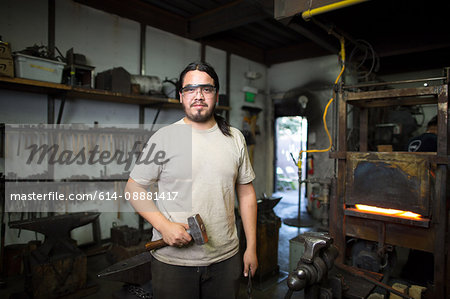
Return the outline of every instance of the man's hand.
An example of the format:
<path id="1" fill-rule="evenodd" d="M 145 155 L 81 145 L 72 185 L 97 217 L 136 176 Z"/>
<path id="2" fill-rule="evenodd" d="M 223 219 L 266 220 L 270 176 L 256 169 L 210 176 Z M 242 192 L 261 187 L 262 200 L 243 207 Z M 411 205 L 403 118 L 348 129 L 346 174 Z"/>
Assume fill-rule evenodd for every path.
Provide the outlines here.
<path id="1" fill-rule="evenodd" d="M 189 228 L 188 224 L 170 222 L 158 209 L 153 201 L 131 200 L 130 202 L 139 214 L 150 223 L 151 223 L 154 228 L 160 232 L 165 243 L 171 246 L 182 246 L 187 244 L 193 239 L 185 230 Z M 138 194 L 147 192 L 148 187 L 137 183 L 133 179 L 129 178 L 125 190 L 125 192 L 131 193 L 130 198 L 134 192 Z"/>
<path id="2" fill-rule="evenodd" d="M 180 223 L 176 223 L 167 221 L 164 225 L 160 226 L 158 230 L 161 234 L 165 243 L 171 246 L 176 246 L 180 247 L 186 245 L 191 242 L 192 238 L 186 231 L 189 227 L 188 224 Z"/>
<path id="3" fill-rule="evenodd" d="M 245 251 L 243 259 L 244 263 L 244 276 L 246 277 L 248 276 L 249 268 L 251 269 L 251 275 L 253 278 L 258 267 L 258 264 L 256 250 L 252 250 L 248 248 L 247 249 L 246 251 Z"/>

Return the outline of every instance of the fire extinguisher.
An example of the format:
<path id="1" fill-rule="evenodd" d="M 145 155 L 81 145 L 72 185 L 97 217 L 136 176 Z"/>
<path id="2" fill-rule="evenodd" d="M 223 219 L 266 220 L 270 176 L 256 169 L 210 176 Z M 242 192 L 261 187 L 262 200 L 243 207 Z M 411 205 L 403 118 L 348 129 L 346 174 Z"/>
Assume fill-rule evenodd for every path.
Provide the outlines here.
<path id="1" fill-rule="evenodd" d="M 308 203 L 307 207 L 308 213 L 310 213 L 311 214 L 314 208 L 314 200 L 316 196 L 316 193 L 315 195 L 314 190 L 312 190 L 309 197 L 308 198 Z"/>
<path id="2" fill-rule="evenodd" d="M 318 204 L 316 203 L 319 202 L 318 197 L 319 199 L 319 195 L 315 189 L 316 188 L 313 188 L 308 198 L 308 212 L 311 213 L 312 213 L 314 209 L 319 208 L 314 206 Z"/>

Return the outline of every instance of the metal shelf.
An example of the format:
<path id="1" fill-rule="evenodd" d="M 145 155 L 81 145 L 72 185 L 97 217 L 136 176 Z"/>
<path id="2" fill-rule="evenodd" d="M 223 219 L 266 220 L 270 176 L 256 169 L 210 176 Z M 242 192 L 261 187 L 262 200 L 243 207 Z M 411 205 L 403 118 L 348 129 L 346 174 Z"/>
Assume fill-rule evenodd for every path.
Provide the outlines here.
<path id="1" fill-rule="evenodd" d="M 104 101 L 120 103 L 133 104 L 148 106 L 157 105 L 161 105 L 168 108 L 175 108 L 182 109 L 181 105 L 177 99 L 163 97 L 140 95 L 125 94 L 103 90 L 75 87 L 67 85 L 34 80 L 19 78 L 0 77 L 0 88 L 21 91 L 57 95 L 64 95 L 68 98 L 80 98 L 98 101 Z M 229 111 L 232 108 L 225 106 L 217 106 L 216 109 Z"/>

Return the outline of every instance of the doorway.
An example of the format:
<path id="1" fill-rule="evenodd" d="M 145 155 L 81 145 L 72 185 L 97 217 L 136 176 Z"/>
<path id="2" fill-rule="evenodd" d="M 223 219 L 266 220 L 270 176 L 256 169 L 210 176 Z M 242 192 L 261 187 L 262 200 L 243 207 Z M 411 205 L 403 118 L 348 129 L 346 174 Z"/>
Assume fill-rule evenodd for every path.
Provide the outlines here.
<path id="1" fill-rule="evenodd" d="M 275 214 L 282 219 L 282 223 L 279 234 L 278 259 L 280 270 L 288 273 L 293 270 L 290 259 L 290 249 L 291 239 L 310 229 L 287 225 L 284 220 L 293 219 L 297 219 L 301 209 L 303 211 L 307 209 L 299 203 L 305 203 L 304 199 L 306 192 L 305 184 L 299 184 L 298 179 L 298 169 L 296 164 L 300 150 L 306 150 L 307 142 L 307 118 L 299 116 L 284 116 L 276 118 L 275 122 L 274 147 L 275 145 L 274 186 L 275 192 L 273 196 L 282 198 L 280 202 L 274 209 Z M 306 153 L 302 153 L 302 180 L 306 179 Z"/>
<path id="2" fill-rule="evenodd" d="M 298 168 L 297 163 L 299 152 L 307 149 L 307 118 L 299 116 L 284 116 L 276 118 L 275 127 L 275 176 L 275 189 L 274 191 L 282 196 L 285 203 L 298 204 L 304 201 L 306 190 L 305 183 L 299 184 L 298 175 Z M 306 180 L 306 153 L 302 153 L 302 172 L 302 180 Z M 303 206 L 299 210 L 303 211 L 307 208 Z"/>

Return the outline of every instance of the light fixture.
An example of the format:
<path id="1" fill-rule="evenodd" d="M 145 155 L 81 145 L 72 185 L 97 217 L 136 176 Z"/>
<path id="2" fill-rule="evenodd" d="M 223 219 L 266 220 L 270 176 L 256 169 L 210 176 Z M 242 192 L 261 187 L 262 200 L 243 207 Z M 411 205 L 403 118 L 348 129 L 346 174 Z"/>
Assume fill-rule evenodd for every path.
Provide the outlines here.
<path id="1" fill-rule="evenodd" d="M 308 97 L 304 95 L 302 95 L 298 97 L 298 101 L 302 108 L 305 109 L 306 109 L 306 108 L 308 101 Z"/>

